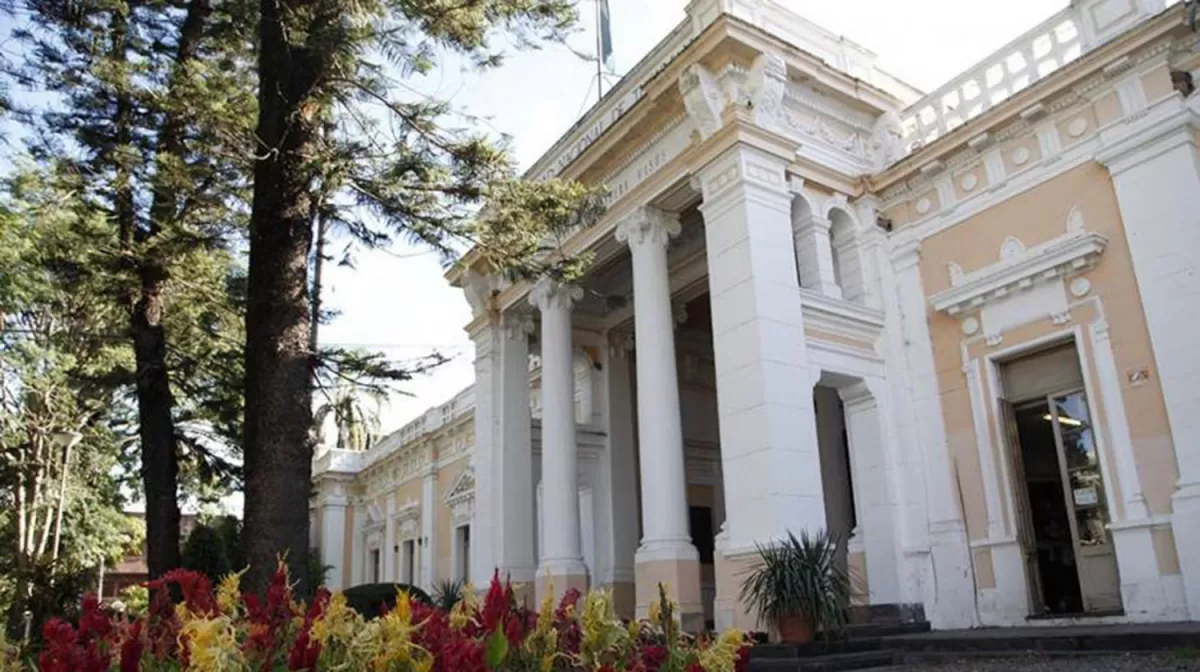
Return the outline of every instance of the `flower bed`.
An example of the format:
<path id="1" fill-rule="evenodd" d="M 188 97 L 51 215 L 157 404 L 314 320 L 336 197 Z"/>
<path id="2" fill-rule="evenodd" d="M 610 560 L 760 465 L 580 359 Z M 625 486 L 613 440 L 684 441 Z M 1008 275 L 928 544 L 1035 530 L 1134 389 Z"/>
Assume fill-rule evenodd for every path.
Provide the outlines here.
<path id="1" fill-rule="evenodd" d="M 482 602 L 471 589 L 450 613 L 411 600 L 402 592 L 394 608 L 376 619 L 366 620 L 347 605 L 344 596 L 321 590 L 310 605 L 295 601 L 282 565 L 263 600 L 239 592 L 239 575 L 228 576 L 215 590 L 205 576 L 179 569 L 150 584 L 156 596 L 146 617 L 135 619 L 105 613 L 93 595 L 85 598 L 78 626 L 52 619 L 43 629 L 44 648 L 34 661 L 22 662 L 12 650 L 0 657 L 0 672 L 33 667 L 48 672 L 82 672 L 152 670 L 236 671 L 241 670 L 325 670 L 419 672 L 561 672 L 571 670 L 603 672 L 742 672 L 747 664 L 749 640 L 740 632 L 730 631 L 716 638 L 694 637 L 679 632 L 674 606 L 664 596 L 652 606 L 649 620 L 626 623 L 615 617 L 609 594 L 599 590 L 584 596 L 570 590 L 557 606 L 547 598 L 536 612 L 517 603 L 511 585 L 495 576 Z M 171 603 L 166 588 L 175 586 L 183 597 L 182 604 Z"/>

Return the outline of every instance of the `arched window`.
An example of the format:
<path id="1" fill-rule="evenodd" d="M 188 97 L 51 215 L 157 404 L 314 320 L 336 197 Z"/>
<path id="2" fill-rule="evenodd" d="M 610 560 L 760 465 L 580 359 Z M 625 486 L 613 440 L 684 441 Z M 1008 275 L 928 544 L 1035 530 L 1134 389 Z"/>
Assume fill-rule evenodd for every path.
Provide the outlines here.
<path id="1" fill-rule="evenodd" d="M 846 300 L 861 303 L 865 302 L 865 283 L 863 279 L 862 261 L 858 241 L 856 224 L 849 214 L 840 208 L 835 208 L 830 211 L 830 239 L 834 279 L 841 291 L 842 298 Z"/>

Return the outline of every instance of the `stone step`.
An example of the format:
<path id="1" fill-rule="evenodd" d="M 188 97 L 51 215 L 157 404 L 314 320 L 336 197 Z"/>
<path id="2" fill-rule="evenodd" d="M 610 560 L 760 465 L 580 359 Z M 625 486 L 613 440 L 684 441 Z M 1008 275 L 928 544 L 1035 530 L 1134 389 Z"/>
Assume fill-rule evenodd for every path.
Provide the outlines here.
<path id="1" fill-rule="evenodd" d="M 873 604 L 869 605 L 857 605 L 849 608 L 849 622 L 854 625 L 873 624 L 896 624 L 925 622 L 924 606 L 920 604 Z"/>
<path id="2" fill-rule="evenodd" d="M 876 650 L 834 654 L 802 658 L 752 659 L 750 667 L 751 672 L 838 672 L 850 670 L 863 670 L 891 666 L 903 661 L 902 656 L 899 652 L 890 650 Z"/>
<path id="3" fill-rule="evenodd" d="M 845 636 L 851 639 L 864 638 L 886 637 L 927 633 L 931 631 L 931 625 L 925 621 L 904 623 L 886 623 L 854 624 L 847 626 Z"/>
<path id="4" fill-rule="evenodd" d="M 1173 649 L 1196 647 L 1200 639 L 1200 623 L 1056 627 L 1052 626 L 1001 628 L 955 631 L 941 631 L 919 634 L 893 636 L 884 638 L 884 646 L 904 651 L 909 654 L 940 653 L 960 654 L 985 653 L 1038 653 L 1163 651 Z"/>

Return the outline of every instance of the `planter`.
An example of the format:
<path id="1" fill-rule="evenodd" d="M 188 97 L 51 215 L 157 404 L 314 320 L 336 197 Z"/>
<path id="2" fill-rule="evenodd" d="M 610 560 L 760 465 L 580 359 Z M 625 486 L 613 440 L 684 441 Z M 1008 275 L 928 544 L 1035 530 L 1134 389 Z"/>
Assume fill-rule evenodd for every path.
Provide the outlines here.
<path id="1" fill-rule="evenodd" d="M 777 625 L 781 641 L 788 644 L 809 644 L 813 638 L 812 620 L 808 616 L 796 614 L 782 617 Z"/>

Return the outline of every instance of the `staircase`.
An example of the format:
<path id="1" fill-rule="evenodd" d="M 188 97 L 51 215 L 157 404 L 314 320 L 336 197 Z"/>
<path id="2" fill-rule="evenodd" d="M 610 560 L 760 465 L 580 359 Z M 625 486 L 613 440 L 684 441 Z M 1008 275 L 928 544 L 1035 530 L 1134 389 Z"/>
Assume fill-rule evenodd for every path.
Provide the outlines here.
<path id="1" fill-rule="evenodd" d="M 1121 654 L 1147 654 L 1175 649 L 1193 649 L 1200 643 L 1200 623 L 1179 623 L 1108 625 L 1056 625 L 931 632 L 920 605 L 872 605 L 853 609 L 845 637 L 827 642 L 819 639 L 807 645 L 759 644 L 751 650 L 751 672 L 830 672 L 888 668 L 909 664 L 1034 655 L 1048 657 L 1070 657 Z"/>
<path id="2" fill-rule="evenodd" d="M 755 646 L 751 653 L 751 672 L 833 672 L 882 668 L 905 662 L 905 652 L 891 645 L 889 638 L 927 633 L 930 629 L 921 605 L 871 605 L 852 608 L 850 618 L 844 637 L 827 641 L 819 639 L 805 645 L 767 644 Z"/>

